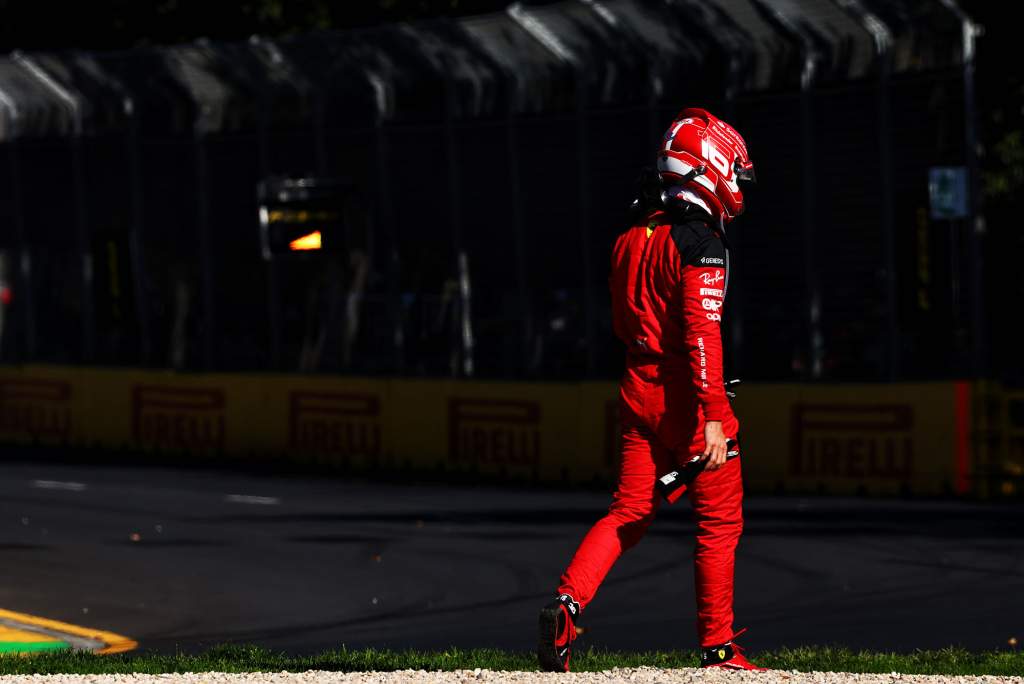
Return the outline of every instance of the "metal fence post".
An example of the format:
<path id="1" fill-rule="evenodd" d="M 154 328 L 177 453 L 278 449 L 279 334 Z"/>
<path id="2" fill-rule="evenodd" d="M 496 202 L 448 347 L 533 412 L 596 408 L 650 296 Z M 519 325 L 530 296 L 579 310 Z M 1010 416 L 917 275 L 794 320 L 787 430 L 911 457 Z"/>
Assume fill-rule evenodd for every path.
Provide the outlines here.
<path id="1" fill-rule="evenodd" d="M 18 261 L 16 269 L 21 292 L 17 295 L 24 303 L 24 307 L 19 307 L 24 313 L 20 320 L 24 328 L 23 340 L 25 347 L 24 361 L 37 359 L 36 336 L 36 323 L 31 248 L 28 242 L 25 226 L 24 209 L 17 139 L 13 138 L 7 145 L 12 185 L 11 190 L 17 247 Z M 17 117 L 12 115 L 13 125 L 17 126 Z M 15 129 L 14 135 L 18 135 Z"/>
<path id="2" fill-rule="evenodd" d="M 79 253 L 81 261 L 83 290 L 81 294 L 83 343 L 84 345 L 83 359 L 88 362 L 96 360 L 96 332 L 94 298 L 94 262 L 92 252 L 91 232 L 88 224 L 86 204 L 85 177 L 82 155 L 81 131 L 73 138 L 71 151 L 73 170 L 74 202 Z"/>
<path id="3" fill-rule="evenodd" d="M 850 5 L 865 31 L 871 35 L 879 65 L 879 72 L 876 84 L 876 111 L 878 130 L 879 176 L 884 269 L 884 282 L 887 308 L 886 327 L 888 343 L 886 376 L 891 382 L 901 376 L 902 369 L 902 347 L 899 328 L 899 285 L 897 277 L 895 221 L 894 166 L 892 150 L 894 146 L 891 118 L 891 85 L 892 63 L 891 59 L 892 41 L 891 32 L 883 22 L 858 3 Z"/>
<path id="4" fill-rule="evenodd" d="M 579 220 L 578 224 L 583 260 L 584 340 L 586 347 L 586 358 L 585 370 L 588 376 L 592 376 L 595 370 L 597 355 L 595 346 L 596 336 L 596 309 L 593 274 L 590 231 L 592 227 L 591 210 L 592 166 L 589 162 L 589 136 L 588 107 L 586 87 L 586 75 L 582 65 L 576 64 L 574 69 L 577 93 L 576 104 L 577 128 L 577 154 L 579 182 L 578 187 L 579 194 L 578 201 Z"/>
<path id="5" fill-rule="evenodd" d="M 457 278 L 460 302 L 459 311 L 459 363 L 452 364 L 452 374 L 472 377 L 474 373 L 474 341 L 471 314 L 471 280 L 468 257 L 462 242 L 463 234 L 462 190 L 461 177 L 457 160 L 457 148 L 455 134 L 456 89 L 452 76 L 454 65 L 445 64 L 444 79 L 445 104 L 444 121 L 444 131 L 449 209 L 453 254 L 456 261 Z"/>
<path id="6" fill-rule="evenodd" d="M 281 314 L 282 303 L 281 292 L 281 277 L 279 260 L 270 258 L 267 262 L 267 279 L 270 337 L 270 367 L 276 370 L 283 370 L 283 352 Z"/>
<path id="7" fill-rule="evenodd" d="M 812 93 L 813 58 L 807 55 L 800 93 L 801 161 L 802 173 L 802 225 L 804 253 L 804 268 L 806 292 L 808 357 L 810 376 L 815 379 L 821 379 L 823 372 L 824 341 L 821 326 L 822 303 L 817 270 L 815 266 L 815 223 L 816 209 L 815 196 L 816 174 L 814 164 L 813 100 Z"/>
<path id="8" fill-rule="evenodd" d="M 27 241 L 21 192 L 20 164 L 18 154 L 18 142 L 20 118 L 20 112 L 17 102 L 0 89 L 0 104 L 8 110 L 10 118 L 9 141 L 5 144 L 11 176 L 11 189 L 18 259 L 16 270 L 18 274 L 19 290 L 23 290 L 23 294 L 19 295 L 24 301 L 22 323 L 24 327 L 25 360 L 34 360 L 36 356 L 36 339 L 35 316 L 31 264 L 31 251 Z"/>
<path id="9" fill-rule="evenodd" d="M 276 370 L 281 369 L 282 359 L 282 342 L 280 276 L 278 259 L 266 259 L 267 279 L 267 288 L 268 318 L 270 345 L 269 356 L 269 366 Z M 269 146 L 270 126 L 270 98 L 263 94 L 258 125 L 258 153 L 260 180 L 261 183 L 269 177 L 271 169 Z"/>
<path id="10" fill-rule="evenodd" d="M 962 23 L 963 45 L 965 139 L 968 175 L 968 193 L 969 211 L 967 230 L 968 252 L 970 262 L 969 279 L 970 284 L 972 356 L 970 367 L 974 378 L 986 377 L 989 371 L 986 322 L 986 298 L 984 294 L 984 251 L 982 243 L 985 235 L 984 219 L 981 213 L 981 199 L 979 169 L 977 119 L 975 100 L 975 41 L 982 31 L 960 10 L 959 15 Z"/>
<path id="11" fill-rule="evenodd" d="M 887 310 L 886 322 L 887 326 L 888 351 L 887 378 L 891 381 L 897 380 L 901 372 L 901 345 L 899 327 L 899 306 L 896 258 L 896 243 L 894 213 L 895 207 L 893 184 L 894 176 L 892 150 L 893 146 L 890 105 L 890 62 L 888 54 L 883 54 L 877 88 L 877 103 L 880 174 L 880 186 L 885 274 L 884 278 Z"/>
<path id="12" fill-rule="evenodd" d="M 27 73 L 66 105 L 70 111 L 73 129 L 70 148 L 72 172 L 73 198 L 78 255 L 81 271 L 82 290 L 79 295 L 82 315 L 83 355 L 85 361 L 94 361 L 96 333 L 94 306 L 94 267 L 92 253 L 91 233 L 88 222 L 86 203 L 85 176 L 82 147 L 82 138 L 84 134 L 84 114 L 76 96 L 65 88 L 31 58 L 19 52 L 14 52 L 12 57 Z"/>
<path id="13" fill-rule="evenodd" d="M 382 77 L 375 73 L 368 73 L 367 77 L 377 96 L 377 112 L 374 124 L 374 137 L 376 152 L 376 200 L 383 231 L 387 237 L 387 255 L 386 276 L 388 292 L 388 298 L 392 320 L 393 365 L 391 371 L 397 374 L 403 373 L 405 368 L 404 357 L 404 332 L 402 314 L 400 256 L 398 252 L 397 233 L 392 206 L 390 175 L 388 171 L 389 139 L 386 127 L 387 105 L 387 87 Z"/>
<path id="14" fill-rule="evenodd" d="M 535 328 L 533 317 L 533 309 L 527 277 L 525 224 L 522 207 L 522 191 L 519 134 L 519 129 L 515 114 L 514 98 L 510 94 L 506 123 L 506 144 L 509 157 L 509 194 L 516 264 L 516 272 L 520 311 L 523 323 L 522 338 L 523 345 L 522 368 L 524 372 L 531 373 L 535 371 L 534 364 Z"/>
<path id="15" fill-rule="evenodd" d="M 209 233 L 210 228 L 209 215 L 209 170 L 205 135 L 197 130 L 194 135 L 195 173 L 196 183 L 198 244 L 201 273 L 200 284 L 203 309 L 203 358 L 204 368 L 208 370 L 214 369 L 216 361 L 215 299 L 214 295 L 215 279 L 212 248 L 213 242 Z"/>
<path id="16" fill-rule="evenodd" d="M 148 365 L 152 359 L 152 347 L 149 316 L 149 299 L 147 291 L 148 272 L 145 267 L 144 248 L 145 227 L 144 214 L 143 172 L 139 124 L 132 99 L 126 96 L 124 103 L 125 110 L 129 117 L 129 131 L 126 137 L 126 149 L 130 172 L 129 182 L 131 199 L 131 226 L 129 234 L 129 246 L 135 296 L 134 301 L 140 336 L 140 358 L 142 365 Z"/>
<path id="17" fill-rule="evenodd" d="M 326 108 L 325 95 L 316 89 L 312 96 L 312 114 L 315 166 L 318 176 L 323 177 L 327 174 L 328 162 L 327 138 L 326 133 Z"/>
<path id="18" fill-rule="evenodd" d="M 506 11 L 517 24 L 572 70 L 576 97 L 575 102 L 578 191 L 578 220 L 577 225 L 582 253 L 582 296 L 584 307 L 584 323 L 583 342 L 585 346 L 585 373 L 592 375 L 596 367 L 597 351 L 595 346 L 596 334 L 596 307 L 593 278 L 590 230 L 592 226 L 591 215 L 591 177 L 592 169 L 589 163 L 589 134 L 587 80 L 587 64 L 567 47 L 561 38 L 532 19 L 521 4 L 513 3 Z"/>

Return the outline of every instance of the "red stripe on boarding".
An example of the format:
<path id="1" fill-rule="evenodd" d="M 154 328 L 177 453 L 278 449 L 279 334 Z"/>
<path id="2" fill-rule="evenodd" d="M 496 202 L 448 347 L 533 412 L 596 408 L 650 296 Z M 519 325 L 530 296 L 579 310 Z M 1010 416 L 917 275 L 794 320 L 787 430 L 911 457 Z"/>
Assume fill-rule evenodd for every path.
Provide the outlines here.
<path id="1" fill-rule="evenodd" d="M 954 488 L 956 493 L 961 495 L 969 493 L 970 488 L 970 459 L 971 455 L 970 440 L 971 408 L 971 386 L 969 382 L 959 380 L 955 384 L 955 422 L 956 426 L 955 445 L 955 479 Z"/>

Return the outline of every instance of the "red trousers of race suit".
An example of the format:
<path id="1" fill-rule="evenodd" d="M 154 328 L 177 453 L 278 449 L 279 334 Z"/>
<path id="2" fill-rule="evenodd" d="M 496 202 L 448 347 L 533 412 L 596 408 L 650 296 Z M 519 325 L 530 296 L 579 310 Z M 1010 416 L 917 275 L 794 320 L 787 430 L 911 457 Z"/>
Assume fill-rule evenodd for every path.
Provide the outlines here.
<path id="1" fill-rule="evenodd" d="M 622 458 L 617 487 L 608 513 L 590 529 L 560 580 L 559 594 L 568 593 L 585 609 L 620 554 L 640 541 L 654 517 L 661 498 L 655 488 L 655 480 L 704 448 L 704 424 L 687 367 L 680 368 L 678 374 L 660 365 L 629 364 L 621 385 Z M 742 503 L 743 496 L 740 458 L 734 458 L 717 470 L 702 472 L 690 485 L 687 493 L 697 525 L 694 556 L 698 635 L 701 647 L 727 643 L 733 636 L 733 582 L 735 549 L 743 528 Z M 722 426 L 727 438 L 735 438 L 739 424 L 730 412 Z"/>

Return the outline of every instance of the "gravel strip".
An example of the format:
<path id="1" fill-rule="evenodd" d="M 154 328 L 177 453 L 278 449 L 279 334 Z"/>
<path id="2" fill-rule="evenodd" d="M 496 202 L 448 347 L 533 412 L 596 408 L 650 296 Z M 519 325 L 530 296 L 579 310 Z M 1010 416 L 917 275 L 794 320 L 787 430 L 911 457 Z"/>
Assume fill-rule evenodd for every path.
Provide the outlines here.
<path id="1" fill-rule="evenodd" d="M 642 668 L 617 668 L 609 671 L 562 674 L 476 670 L 445 672 L 414 671 L 341 673 L 324 671 L 229 674 L 225 673 L 79 675 L 22 675 L 0 676 L 0 684 L 470 684 L 508 682 L 521 684 L 768 684 L 1024 684 L 1024 677 L 916 675 L 888 674 L 864 674 L 776 671 L 766 673 L 736 672 L 720 670 Z"/>

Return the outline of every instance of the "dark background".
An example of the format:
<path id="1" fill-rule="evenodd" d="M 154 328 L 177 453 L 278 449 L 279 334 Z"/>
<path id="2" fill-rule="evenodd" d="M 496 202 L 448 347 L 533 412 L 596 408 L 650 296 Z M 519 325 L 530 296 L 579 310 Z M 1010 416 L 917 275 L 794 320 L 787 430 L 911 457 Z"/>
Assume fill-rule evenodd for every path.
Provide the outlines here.
<path id="1" fill-rule="evenodd" d="M 24 298 L 11 314 L 0 356 L 10 362 L 43 361 L 229 370 L 305 370 L 373 375 L 439 375 L 547 379 L 613 378 L 622 354 L 611 335 L 603 284 L 608 245 L 624 222 L 637 168 L 650 161 L 652 143 L 681 104 L 704 104 L 738 125 L 759 164 L 761 185 L 749 192 L 749 213 L 735 224 L 737 272 L 726 333 L 731 373 L 752 380 L 878 380 L 989 377 L 1015 384 L 1022 380 L 1014 342 L 1002 317 L 1024 293 L 1016 261 L 1023 253 L 1015 209 L 1024 173 L 1020 67 L 1012 55 L 1014 35 L 997 4 L 960 3 L 985 29 L 978 48 L 974 110 L 979 142 L 975 219 L 958 224 L 917 224 L 929 166 L 965 164 L 965 102 L 972 102 L 959 67 L 927 66 L 889 89 L 893 178 L 878 177 L 874 78 L 848 83 L 819 75 L 808 116 L 816 131 L 810 160 L 800 158 L 799 64 L 793 47 L 775 45 L 778 72 L 770 88 L 717 102 L 721 66 L 709 61 L 677 75 L 688 84 L 681 95 L 660 101 L 650 122 L 627 103 L 588 115 L 586 189 L 580 189 L 576 131 L 565 108 L 520 120 L 521 192 L 503 187 L 508 160 L 501 155 L 481 174 L 473 162 L 503 124 L 485 116 L 455 122 L 457 160 L 447 169 L 444 124 L 429 99 L 396 103 L 401 115 L 385 126 L 390 153 L 372 180 L 375 149 L 358 147 L 371 134 L 355 105 L 331 110 L 326 148 L 356 150 L 331 158 L 319 172 L 356 178 L 370 232 L 341 256 L 264 266 L 258 261 L 255 214 L 252 122 L 192 149 L 152 128 L 152 112 L 142 114 L 143 247 L 130 245 L 129 163 L 105 179 L 85 171 L 94 187 L 85 192 L 97 293 L 90 301 L 75 302 L 75 283 L 63 282 L 77 267 L 71 235 L 42 236 L 56 226 L 74 232 L 72 173 L 59 146 L 45 139 L 23 145 L 23 205 L 46 208 L 28 222 L 38 271 L 34 291 L 34 340 L 25 341 Z M 103 2 L 57 9 L 44 3 L 3 2 L 0 49 L 40 55 L 92 51 L 144 84 L 153 45 L 237 44 L 259 34 L 322 63 L 316 41 L 345 41 L 336 30 L 392 51 L 385 27 L 406 21 L 428 28 L 437 20 L 503 10 L 503 2 L 419 2 L 337 3 L 307 1 L 232 4 Z M 458 295 L 459 266 L 444 231 L 455 219 L 443 190 L 431 190 L 405 167 L 436 159 L 429 173 L 441 187 L 452 167 L 463 179 L 460 248 L 469 251 L 472 313 Z M 934 35 L 938 5 L 891 2 L 892 21 L 955 54 L 958 34 Z M 341 301 L 366 277 L 354 341 L 341 353 Z M 512 265 L 511 200 L 530 232 L 524 260 Z M 580 193 L 593 195 L 593 234 L 582 242 L 574 233 Z M 460 324 L 465 317 L 474 323 L 474 366 L 469 368 Z M 315 169 L 298 157 L 266 165 L 292 175 Z M 102 166 L 111 150 L 90 151 L 88 141 L 81 156 Z M 202 253 L 212 254 L 216 276 L 206 280 Z M 380 199 L 384 177 L 398 200 Z M 117 278 L 121 287 L 116 297 L 103 284 Z M 626 49 L 609 48 L 622 67 Z M 70 330 L 82 347 L 65 344 Z M 879 264 L 891 249 L 891 267 Z M 809 260 L 814 271 L 796 272 Z M 211 198 L 194 198 L 209 187 Z"/>
<path id="2" fill-rule="evenodd" d="M 213 5 L 196 0 L 138 3 L 127 0 L 105 0 L 87 5 L 72 5 L 5 0 L 0 6 L 5 18 L 0 34 L 0 50 L 47 50 L 71 48 L 108 50 L 186 42 L 203 37 L 213 40 L 244 40 L 254 34 L 277 36 L 306 31 L 371 26 L 384 23 L 488 12 L 503 9 L 508 3 L 491 0 L 468 2 L 456 0 L 404 0 L 339 3 L 322 0 L 274 0 Z"/>

